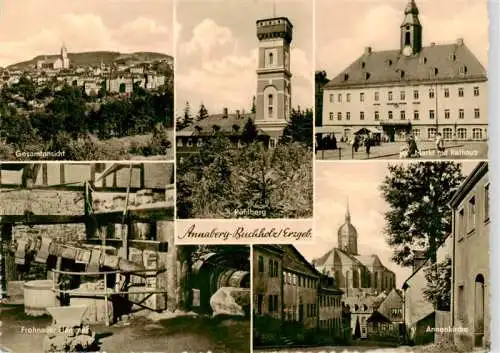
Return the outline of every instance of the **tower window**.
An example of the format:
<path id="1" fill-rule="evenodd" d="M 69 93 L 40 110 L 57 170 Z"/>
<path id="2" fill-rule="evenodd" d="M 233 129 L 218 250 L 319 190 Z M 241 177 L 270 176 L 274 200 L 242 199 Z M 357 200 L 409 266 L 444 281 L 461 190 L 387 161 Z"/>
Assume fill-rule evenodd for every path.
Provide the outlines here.
<path id="1" fill-rule="evenodd" d="M 344 81 L 347 81 L 349 79 L 349 75 L 348 74 L 344 74 Z"/>
<path id="2" fill-rule="evenodd" d="M 408 31 L 406 31 L 405 34 L 405 41 L 404 45 L 407 46 L 409 46 L 411 43 L 411 38 L 410 40 L 411 33 Z M 406 28 L 409 29 L 409 27 Z"/>
<path id="3" fill-rule="evenodd" d="M 274 63 L 274 56 L 272 52 L 270 54 L 269 52 L 268 59 L 269 65 L 273 65 Z"/>
<path id="4" fill-rule="evenodd" d="M 365 75 L 365 79 L 368 80 L 370 77 L 370 73 L 367 72 Z"/>
<path id="5" fill-rule="evenodd" d="M 273 96 L 274 95 L 270 94 L 268 96 L 268 115 L 269 117 L 273 117 Z"/>
<path id="6" fill-rule="evenodd" d="M 402 79 L 403 78 L 405 77 L 405 71 L 402 70 L 400 73 Z"/>
<path id="7" fill-rule="evenodd" d="M 364 63 L 363 61 L 361 64 L 362 69 L 364 69 L 366 65 L 365 61 Z"/>

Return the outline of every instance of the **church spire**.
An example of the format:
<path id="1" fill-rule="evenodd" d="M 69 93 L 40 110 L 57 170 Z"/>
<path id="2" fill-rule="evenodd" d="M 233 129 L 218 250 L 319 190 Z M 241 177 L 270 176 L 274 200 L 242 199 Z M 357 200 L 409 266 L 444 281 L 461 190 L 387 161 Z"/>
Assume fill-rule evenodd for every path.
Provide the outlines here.
<path id="1" fill-rule="evenodd" d="M 346 207 L 345 222 L 349 224 L 351 223 L 351 219 L 349 207 L 349 200 L 347 197 Z"/>

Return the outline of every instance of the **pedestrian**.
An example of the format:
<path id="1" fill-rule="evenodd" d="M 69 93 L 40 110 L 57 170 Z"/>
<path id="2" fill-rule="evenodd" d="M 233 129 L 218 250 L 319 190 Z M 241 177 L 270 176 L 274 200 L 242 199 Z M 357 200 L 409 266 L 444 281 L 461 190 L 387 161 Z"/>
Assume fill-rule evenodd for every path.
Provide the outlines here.
<path id="1" fill-rule="evenodd" d="M 370 136 L 366 136 L 365 141 L 365 146 L 366 150 L 367 158 L 369 158 L 371 145 L 371 140 Z"/>
<path id="2" fill-rule="evenodd" d="M 444 142 L 442 137 L 440 133 L 437 133 L 436 135 L 436 139 L 435 144 L 436 142 L 436 148 L 438 152 L 443 152 L 445 151 Z"/>

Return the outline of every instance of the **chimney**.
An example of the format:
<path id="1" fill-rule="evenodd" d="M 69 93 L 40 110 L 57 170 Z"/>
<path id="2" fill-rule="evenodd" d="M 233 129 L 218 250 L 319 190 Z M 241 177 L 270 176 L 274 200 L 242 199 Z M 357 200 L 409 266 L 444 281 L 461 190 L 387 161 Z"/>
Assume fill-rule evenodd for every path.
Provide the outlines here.
<path id="1" fill-rule="evenodd" d="M 365 55 L 370 55 L 372 53 L 372 49 L 369 45 L 368 47 L 365 47 L 364 52 Z"/>
<path id="2" fill-rule="evenodd" d="M 236 115 L 237 119 L 240 119 L 240 110 L 236 110 Z"/>
<path id="3" fill-rule="evenodd" d="M 462 46 L 464 45 L 464 41 L 463 38 L 458 38 L 457 40 L 457 44 L 458 46 Z"/>
<path id="4" fill-rule="evenodd" d="M 433 47 L 437 44 L 435 42 L 431 42 L 430 45 L 432 47 Z"/>
<path id="5" fill-rule="evenodd" d="M 223 108 L 223 118 L 227 118 L 228 116 L 228 108 L 224 107 L 226 108 Z"/>

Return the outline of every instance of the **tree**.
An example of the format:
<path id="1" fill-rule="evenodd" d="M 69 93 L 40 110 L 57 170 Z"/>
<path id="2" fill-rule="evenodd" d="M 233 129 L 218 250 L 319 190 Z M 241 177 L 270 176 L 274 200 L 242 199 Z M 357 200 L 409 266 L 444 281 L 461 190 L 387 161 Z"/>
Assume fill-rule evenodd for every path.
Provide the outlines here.
<path id="1" fill-rule="evenodd" d="M 199 111 L 197 117 L 197 121 L 200 121 L 206 119 L 208 116 L 208 112 L 204 104 L 202 103 L 201 103 Z"/>
<path id="2" fill-rule="evenodd" d="M 312 109 L 307 109 L 301 112 L 300 107 L 296 110 L 292 108 L 291 116 L 290 120 L 287 126 L 285 127 L 281 141 L 285 143 L 290 142 L 298 142 L 303 144 L 309 147 L 312 147 L 313 137 L 313 123 L 312 116 L 313 118 L 313 113 Z"/>
<path id="3" fill-rule="evenodd" d="M 447 257 L 440 262 L 428 265 L 424 270 L 427 285 L 423 292 L 424 297 L 430 302 L 433 303 L 437 310 L 449 311 L 451 306 L 451 287 L 452 265 L 452 261 L 450 257 Z"/>
<path id="4" fill-rule="evenodd" d="M 194 121 L 192 116 L 191 115 L 190 107 L 189 102 L 186 101 L 185 108 L 184 107 L 183 125 L 185 127 L 192 125 L 193 121 Z"/>
<path id="5" fill-rule="evenodd" d="M 256 113 L 256 97 L 254 96 L 253 95 L 251 109 L 251 113 L 254 114 Z"/>
<path id="6" fill-rule="evenodd" d="M 388 174 L 380 187 L 383 196 L 390 208 L 385 214 L 387 242 L 393 250 L 392 261 L 405 267 L 413 265 L 413 250 L 423 250 L 432 263 L 436 262 L 436 248 L 451 231 L 451 211 L 448 206 L 448 202 L 462 181 L 463 177 L 460 164 L 452 162 L 421 162 L 404 165 L 389 165 Z"/>
<path id="7" fill-rule="evenodd" d="M 258 133 L 257 129 L 252 119 L 250 118 L 249 117 L 243 128 L 242 135 L 241 133 L 241 138 L 242 142 L 248 143 L 252 143 L 252 142 L 257 139 Z"/>

